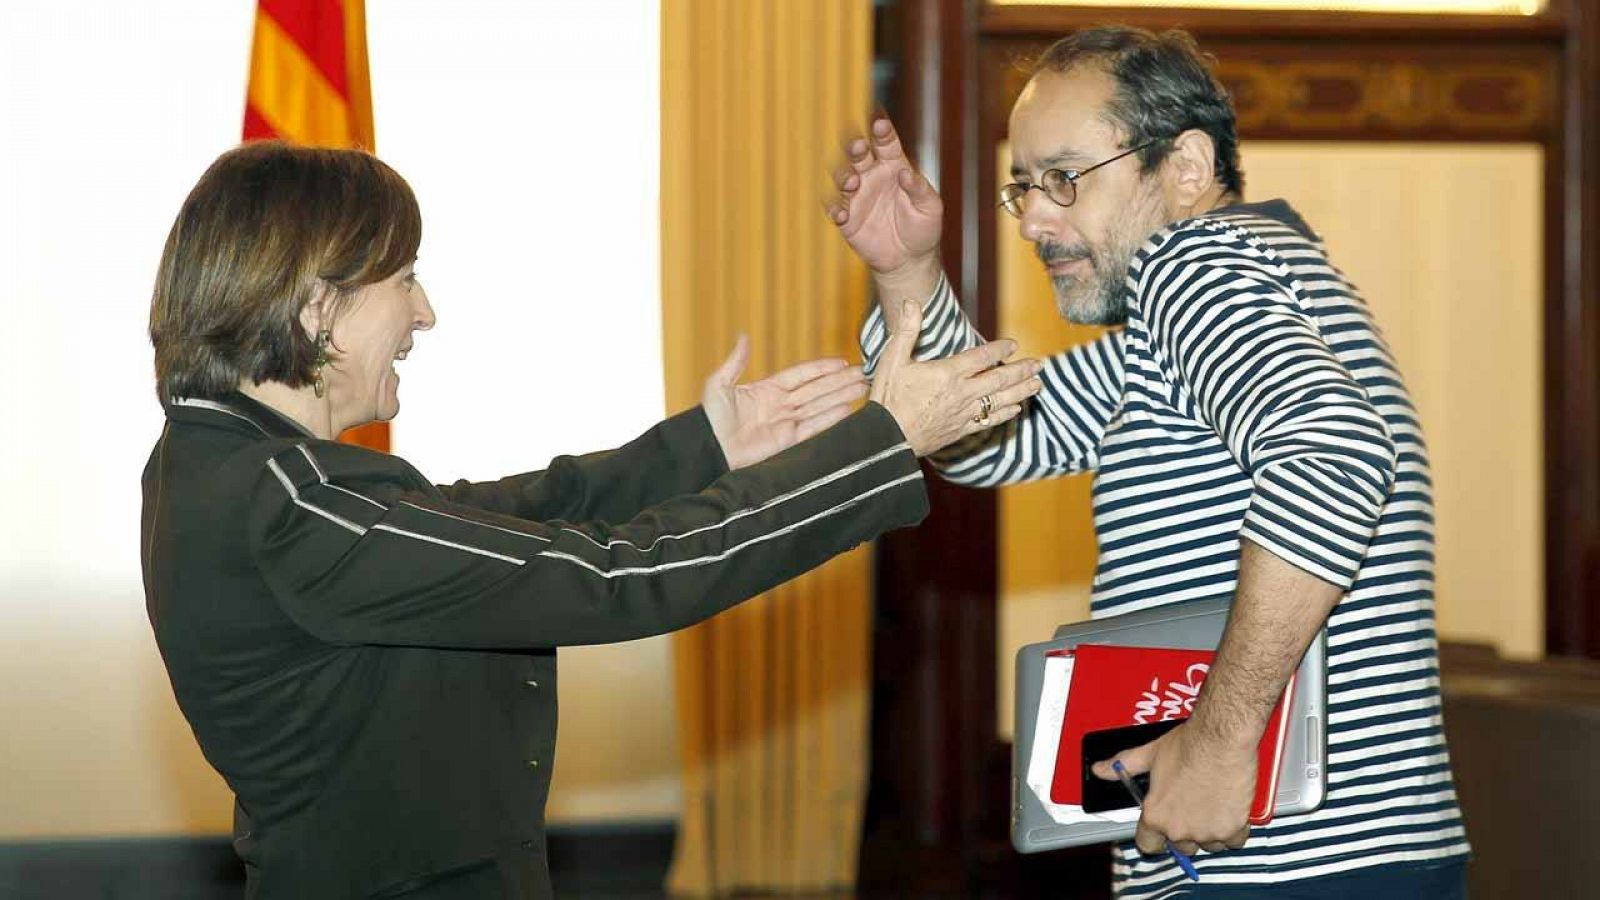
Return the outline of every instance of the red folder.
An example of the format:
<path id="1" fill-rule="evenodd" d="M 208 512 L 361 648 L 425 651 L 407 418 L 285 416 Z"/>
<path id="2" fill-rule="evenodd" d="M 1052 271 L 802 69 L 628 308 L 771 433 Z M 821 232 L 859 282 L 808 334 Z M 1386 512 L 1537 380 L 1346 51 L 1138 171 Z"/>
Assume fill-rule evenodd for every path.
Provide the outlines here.
<path id="1" fill-rule="evenodd" d="M 1053 803 L 1081 805 L 1082 741 L 1085 732 L 1189 717 L 1214 657 L 1214 651 L 1082 644 L 1074 648 L 1075 661 L 1050 791 Z M 1258 826 L 1271 821 L 1294 681 L 1292 677 L 1271 715 L 1259 746 L 1256 792 L 1249 821 Z"/>

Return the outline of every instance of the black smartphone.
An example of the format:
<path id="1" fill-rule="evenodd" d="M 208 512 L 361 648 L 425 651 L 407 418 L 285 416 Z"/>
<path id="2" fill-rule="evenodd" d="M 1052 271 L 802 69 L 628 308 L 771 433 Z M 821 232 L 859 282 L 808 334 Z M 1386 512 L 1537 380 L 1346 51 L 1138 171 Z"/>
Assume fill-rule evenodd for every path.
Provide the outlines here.
<path id="1" fill-rule="evenodd" d="M 1126 750 L 1140 746 L 1158 738 L 1183 722 L 1182 718 L 1164 721 L 1088 732 L 1082 738 L 1082 805 L 1085 812 L 1098 813 L 1136 807 L 1137 803 L 1120 779 L 1105 780 L 1094 774 L 1091 767 L 1097 762 L 1111 759 Z M 1149 793 L 1149 774 L 1139 774 L 1131 777 L 1142 793 Z"/>

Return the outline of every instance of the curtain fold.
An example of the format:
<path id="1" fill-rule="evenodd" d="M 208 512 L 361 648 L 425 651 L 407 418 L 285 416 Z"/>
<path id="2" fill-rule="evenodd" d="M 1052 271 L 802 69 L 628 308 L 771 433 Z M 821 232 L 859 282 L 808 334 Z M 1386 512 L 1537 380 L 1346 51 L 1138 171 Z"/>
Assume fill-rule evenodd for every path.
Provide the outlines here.
<path id="1" fill-rule="evenodd" d="M 865 273 L 834 233 L 821 209 L 842 126 L 861 122 L 870 98 L 871 0 L 663 0 L 662 159 L 663 331 L 668 405 L 676 409 L 697 403 L 705 376 L 724 358 L 740 330 L 751 335 L 753 378 L 817 355 L 857 359 L 855 329 L 868 299 Z M 866 547 L 675 637 L 674 655 L 685 806 L 669 886 L 677 894 L 726 894 L 737 890 L 816 891 L 850 886 L 854 882 L 866 788 L 870 675 L 870 557 Z"/>

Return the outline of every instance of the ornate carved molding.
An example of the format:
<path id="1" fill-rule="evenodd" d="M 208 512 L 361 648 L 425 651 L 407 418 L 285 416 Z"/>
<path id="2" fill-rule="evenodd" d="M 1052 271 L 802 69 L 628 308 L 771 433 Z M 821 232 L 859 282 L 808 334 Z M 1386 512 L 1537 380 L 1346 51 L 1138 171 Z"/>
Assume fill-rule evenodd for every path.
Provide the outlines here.
<path id="1" fill-rule="evenodd" d="M 1537 63 L 1437 63 L 1394 61 L 1295 61 L 1242 60 L 1219 62 L 1218 75 L 1234 96 L 1241 134 L 1325 134 L 1346 137 L 1415 137 L 1437 140 L 1450 135 L 1470 140 L 1511 140 L 1544 138 L 1553 126 L 1558 86 L 1553 65 Z"/>
<path id="2" fill-rule="evenodd" d="M 1355 12 L 1311 9 L 1293 10 L 1259 10 L 1214 8 L 1199 0 L 1180 6 L 1155 6 L 1131 1 L 1125 6 L 1079 6 L 1050 3 L 1031 5 L 996 5 L 982 2 L 980 25 L 985 38 L 1051 39 L 1076 28 L 1116 22 L 1158 31 L 1179 27 L 1192 33 L 1207 47 L 1237 39 L 1312 42 L 1440 41 L 1502 46 L 1508 43 L 1531 40 L 1559 42 L 1567 31 L 1570 4 L 1590 0 L 1557 0 L 1541 15 L 1456 15 L 1431 13 Z"/>
<path id="3" fill-rule="evenodd" d="M 1211 48 L 1219 60 L 1217 74 L 1234 96 L 1241 137 L 1275 139 L 1525 141 L 1547 141 L 1557 131 L 1561 85 L 1557 51 L 1534 48 L 1532 52 L 1498 60 L 1464 58 L 1459 54 L 1444 58 L 1419 47 L 1413 56 L 1406 48 L 1389 46 L 1334 58 L 1309 57 L 1286 48 L 1243 45 Z M 1028 76 L 1021 66 L 1006 66 L 990 101 L 994 104 L 989 120 L 1003 127 L 1010 109 Z M 1021 59 L 1043 50 L 1043 43 L 1006 41 L 1002 56 Z"/>

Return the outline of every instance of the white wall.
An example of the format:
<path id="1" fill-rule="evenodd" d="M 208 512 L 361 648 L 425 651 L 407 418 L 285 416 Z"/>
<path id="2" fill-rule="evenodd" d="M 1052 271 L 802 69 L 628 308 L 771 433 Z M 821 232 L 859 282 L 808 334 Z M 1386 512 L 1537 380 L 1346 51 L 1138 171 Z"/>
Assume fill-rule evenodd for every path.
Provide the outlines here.
<path id="1" fill-rule="evenodd" d="M 0 300 L 11 338 L 0 360 L 0 397 L 6 413 L 0 460 L 0 837 L 225 831 L 231 802 L 176 710 L 146 622 L 138 566 L 139 471 L 160 427 L 145 327 L 150 288 L 166 231 L 184 195 L 208 162 L 238 139 L 253 6 L 252 0 L 61 0 L 49 3 L 0 3 Z M 658 418 L 661 411 L 656 191 L 658 13 L 652 0 L 524 3 L 371 1 L 369 12 L 379 148 L 415 185 L 427 219 L 421 267 L 441 319 L 406 365 L 405 412 L 395 428 L 396 449 L 440 479 L 539 467 L 553 452 L 613 444 Z M 551 810 L 556 819 L 672 814 L 677 804 L 667 652 L 659 643 L 564 654 L 562 755 Z M 662 728 L 660 740 L 631 744 L 645 759 L 623 759 L 604 725 Z M 579 182 L 617 182 L 632 172 L 637 193 L 579 194 Z M 553 372 L 564 386 L 559 396 L 535 387 Z"/>
<path id="2" fill-rule="evenodd" d="M 0 383 L 6 419 L 0 456 L 0 723 L 0 837 L 48 834 L 137 833 L 225 828 L 229 803 L 218 778 L 207 769 L 173 703 L 145 617 L 138 561 L 139 473 L 160 426 L 145 325 L 154 273 L 168 228 L 186 192 L 210 160 L 237 140 L 252 7 L 247 2 L 168 2 L 138 4 L 78 1 L 3 5 L 0 15 L 0 303 L 8 319 L 8 349 L 0 355 Z"/>
<path id="3" fill-rule="evenodd" d="M 440 321 L 404 363 L 403 412 L 393 425 L 393 449 L 437 481 L 491 477 L 543 467 L 553 455 L 613 447 L 637 435 L 664 414 L 660 311 L 659 184 L 659 13 L 657 0 L 452 0 L 377 0 L 369 3 L 369 37 L 379 153 L 411 181 L 424 213 L 424 237 L 417 266 Z M 553 821 L 675 816 L 680 803 L 668 638 L 561 651 L 561 722 L 549 815 Z"/>

